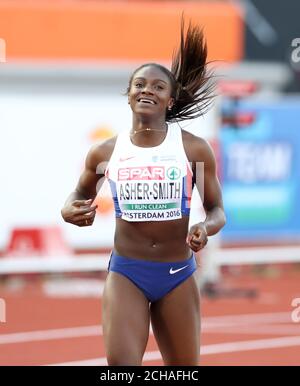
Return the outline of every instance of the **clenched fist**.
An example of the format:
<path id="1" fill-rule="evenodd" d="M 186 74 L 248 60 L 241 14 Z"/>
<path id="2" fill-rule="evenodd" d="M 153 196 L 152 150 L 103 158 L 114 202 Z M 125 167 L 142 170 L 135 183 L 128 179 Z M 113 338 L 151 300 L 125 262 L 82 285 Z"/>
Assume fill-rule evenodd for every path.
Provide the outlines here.
<path id="1" fill-rule="evenodd" d="M 190 229 L 186 239 L 186 241 L 189 246 L 194 252 L 198 252 L 200 250 L 204 248 L 207 243 L 208 240 L 206 228 L 204 224 L 203 223 L 199 223 L 194 225 L 190 228 Z"/>
<path id="2" fill-rule="evenodd" d="M 61 211 L 61 214 L 65 222 L 67 222 L 81 227 L 86 226 L 90 226 L 93 224 L 96 213 L 97 205 L 91 206 L 92 202 L 92 198 L 88 200 L 75 200 L 65 205 Z"/>

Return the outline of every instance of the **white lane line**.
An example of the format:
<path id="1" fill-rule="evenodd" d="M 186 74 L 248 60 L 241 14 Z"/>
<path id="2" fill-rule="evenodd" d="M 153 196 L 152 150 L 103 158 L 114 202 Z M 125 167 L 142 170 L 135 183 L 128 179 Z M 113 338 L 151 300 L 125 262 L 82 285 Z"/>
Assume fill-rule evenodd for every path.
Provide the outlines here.
<path id="1" fill-rule="evenodd" d="M 212 317 L 206 317 L 202 319 L 202 327 L 206 329 L 210 328 L 223 327 L 247 325 L 260 324 L 267 324 L 276 322 L 277 323 L 284 323 L 291 322 L 291 313 L 287 312 L 279 312 L 275 313 L 270 313 L 248 314 L 232 315 Z"/>
<path id="2" fill-rule="evenodd" d="M 257 340 L 243 341 L 206 345 L 202 346 L 201 351 L 201 356 L 208 355 L 215 355 L 225 353 L 229 353 L 247 351 L 279 348 L 286 347 L 300 346 L 300 339 L 299 335 L 294 337 L 285 337 Z M 102 366 L 107 364 L 107 360 L 103 357 L 101 358 L 96 358 L 87 360 L 68 362 L 52 364 L 49 366 Z M 157 360 L 161 360 L 161 355 L 159 351 L 149 351 L 151 352 L 146 352 L 143 359 L 143 363 L 149 361 Z"/>
<path id="3" fill-rule="evenodd" d="M 25 342 L 40 341 L 55 340 L 59 339 L 76 338 L 88 336 L 102 336 L 102 325 L 93 325 L 91 326 L 84 326 L 71 328 L 53 329 L 37 331 L 20 332 L 16 333 L 0 334 L 0 344 L 9 344 Z M 290 313 L 284 313 L 249 314 L 236 315 L 231 315 L 215 317 L 209 317 L 203 318 L 202 328 L 204 333 L 211 329 L 215 331 L 216 327 L 221 332 L 223 327 L 244 326 L 248 326 L 258 324 L 265 324 L 273 322 L 282 323 L 291 322 Z"/>
<path id="4" fill-rule="evenodd" d="M 106 358 L 94 358 L 96 359 L 92 359 L 77 361 L 73 361 L 69 362 L 59 363 L 47 365 L 45 366 L 105 366 L 107 365 L 107 361 Z"/>
<path id="5" fill-rule="evenodd" d="M 93 326 L 88 326 L 68 328 L 46 330 L 26 332 L 3 334 L 0 335 L 0 344 L 8 344 L 25 342 L 42 341 L 61 339 L 74 338 L 93 336 L 102 336 L 102 325 L 95 325 Z"/>
<path id="6" fill-rule="evenodd" d="M 263 335 L 300 335 L 300 325 L 292 325 L 291 323 L 288 325 L 275 325 L 253 326 L 234 326 L 219 328 L 204 330 L 203 332 L 210 334 L 210 333 L 215 334 L 247 334 L 252 335 L 250 334 L 258 335 L 262 334 Z"/>
<path id="7" fill-rule="evenodd" d="M 278 348 L 287 347 L 300 346 L 300 336 L 294 336 L 292 337 L 284 337 L 268 339 L 255 340 L 241 341 L 225 343 L 208 345 L 201 348 L 201 355 L 207 355 L 224 353 L 228 353 L 244 351 L 256 350 Z"/>

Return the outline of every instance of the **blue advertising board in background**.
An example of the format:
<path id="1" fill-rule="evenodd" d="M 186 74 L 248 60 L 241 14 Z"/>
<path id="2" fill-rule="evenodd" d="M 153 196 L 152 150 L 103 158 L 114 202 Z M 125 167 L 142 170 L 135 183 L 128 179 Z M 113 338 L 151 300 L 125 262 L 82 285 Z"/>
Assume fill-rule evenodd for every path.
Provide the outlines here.
<path id="1" fill-rule="evenodd" d="M 253 102 L 241 102 L 239 106 L 239 112 L 252 112 L 256 118 L 250 126 L 238 129 L 224 126 L 221 130 L 221 140 L 222 184 L 224 203 L 227 219 L 227 223 L 222 233 L 223 242 L 236 243 L 286 241 L 291 242 L 300 241 L 300 158 L 299 154 L 300 146 L 300 99 L 284 100 L 276 102 L 269 103 Z"/>

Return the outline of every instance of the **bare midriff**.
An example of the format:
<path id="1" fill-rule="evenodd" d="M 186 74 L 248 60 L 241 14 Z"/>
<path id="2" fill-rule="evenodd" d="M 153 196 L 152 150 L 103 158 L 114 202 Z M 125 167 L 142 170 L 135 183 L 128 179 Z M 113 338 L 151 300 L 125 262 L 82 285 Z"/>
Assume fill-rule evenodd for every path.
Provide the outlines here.
<path id="1" fill-rule="evenodd" d="M 128 222 L 119 218 L 116 219 L 116 224 L 114 246 L 114 252 L 122 256 L 146 260 L 172 262 L 180 261 L 188 259 L 191 255 L 191 251 L 186 243 L 186 239 L 188 231 L 189 218 L 187 216 L 178 220 L 149 222 Z"/>

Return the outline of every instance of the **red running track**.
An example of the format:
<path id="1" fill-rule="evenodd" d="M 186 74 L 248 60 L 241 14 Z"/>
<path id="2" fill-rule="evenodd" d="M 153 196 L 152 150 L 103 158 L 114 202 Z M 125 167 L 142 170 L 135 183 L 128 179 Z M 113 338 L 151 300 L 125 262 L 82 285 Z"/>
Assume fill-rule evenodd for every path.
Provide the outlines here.
<path id="1" fill-rule="evenodd" d="M 300 314 L 292 305 L 293 299 L 300 298 L 300 270 L 296 268 L 282 271 L 272 269 L 268 275 L 254 274 L 245 272 L 238 275 L 225 275 L 222 285 L 229 289 L 240 288 L 255 288 L 258 292 L 258 296 L 252 299 L 241 297 L 224 297 L 213 299 L 202 296 L 202 320 L 201 365 L 274 365 L 300 365 L 300 319 Z M 26 285 L 19 290 L 6 285 L 0 285 L 0 297 L 4 299 L 6 304 L 6 323 L 0 323 L 0 365 L 56 365 L 60 364 L 77 365 L 106 365 L 101 324 L 101 296 L 74 297 L 57 295 L 51 297 L 45 294 L 45 283 L 37 280 L 34 284 Z M 144 358 L 143 365 L 163 365 L 154 337 L 151 333 Z M 299 318 L 292 322 L 292 311 Z"/>

